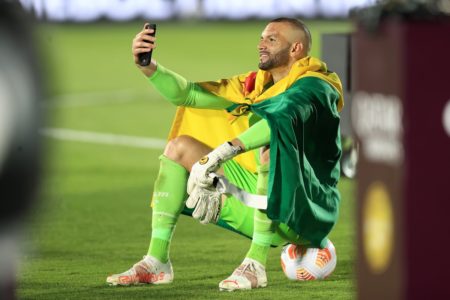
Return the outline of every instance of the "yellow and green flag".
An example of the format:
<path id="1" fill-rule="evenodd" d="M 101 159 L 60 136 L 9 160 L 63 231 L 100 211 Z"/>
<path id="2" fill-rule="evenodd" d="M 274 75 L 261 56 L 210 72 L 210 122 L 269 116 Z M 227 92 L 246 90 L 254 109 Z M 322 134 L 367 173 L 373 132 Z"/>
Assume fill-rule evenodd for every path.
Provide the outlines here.
<path id="1" fill-rule="evenodd" d="M 336 74 L 328 71 L 325 63 L 314 57 L 308 56 L 297 61 L 292 67 L 288 75 L 283 79 L 267 88 L 272 82 L 271 74 L 266 71 L 260 70 L 217 81 L 199 82 L 200 86 L 214 94 L 238 104 L 247 105 L 257 103 L 280 94 L 287 90 L 290 86 L 300 78 L 309 76 L 318 77 L 328 82 L 342 95 L 342 88 L 340 81 Z M 225 141 L 233 139 L 248 128 L 248 116 L 245 114 L 246 110 L 242 110 L 242 115 L 236 118 L 231 114 L 225 111 L 199 109 L 184 107 L 179 107 L 175 116 L 169 136 L 169 140 L 181 135 L 189 135 L 214 148 L 221 144 Z M 250 171 L 255 172 L 256 168 L 256 163 L 253 154 L 249 152 L 237 157 L 236 161 Z M 338 106 L 339 111 L 342 109 L 344 102 L 341 95 Z"/>

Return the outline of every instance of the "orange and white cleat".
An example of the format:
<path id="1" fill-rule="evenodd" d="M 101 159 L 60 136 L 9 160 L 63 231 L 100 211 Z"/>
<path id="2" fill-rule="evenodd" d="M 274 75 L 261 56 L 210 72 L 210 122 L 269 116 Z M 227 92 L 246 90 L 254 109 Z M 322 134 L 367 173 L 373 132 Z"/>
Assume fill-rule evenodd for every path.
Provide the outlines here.
<path id="1" fill-rule="evenodd" d="M 220 282 L 219 287 L 220 291 L 248 290 L 256 288 L 267 287 L 267 279 L 266 274 L 265 267 L 257 261 L 249 258 L 245 258 L 241 265 L 226 279 Z"/>
<path id="2" fill-rule="evenodd" d="M 107 277 L 106 282 L 114 286 L 118 285 L 125 286 L 140 284 L 164 284 L 171 283 L 174 277 L 171 263 L 168 261 L 167 263 L 163 263 L 151 256 L 144 256 L 142 260 L 137 263 L 133 265 L 133 267 L 123 273 L 111 275 Z"/>

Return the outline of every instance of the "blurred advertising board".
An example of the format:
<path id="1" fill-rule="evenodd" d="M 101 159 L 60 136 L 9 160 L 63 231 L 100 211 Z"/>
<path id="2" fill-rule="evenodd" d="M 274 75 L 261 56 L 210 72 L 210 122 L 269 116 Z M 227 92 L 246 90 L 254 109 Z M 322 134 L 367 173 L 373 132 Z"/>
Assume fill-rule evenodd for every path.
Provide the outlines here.
<path id="1" fill-rule="evenodd" d="M 87 0 L 20 0 L 24 8 L 35 13 L 38 18 L 53 21 L 62 22 L 66 21 L 85 22 L 95 21 L 99 19 L 107 19 L 121 21 L 136 19 L 145 19 L 160 20 L 176 18 L 231 19 L 268 19 L 280 16 L 310 18 L 344 18 L 348 16 L 350 10 L 355 7 L 363 7 L 374 4 L 377 0 L 335 0 L 331 1 L 321 0 L 248 0 L 244 1 L 238 0 L 99 0 L 95 1 Z"/>

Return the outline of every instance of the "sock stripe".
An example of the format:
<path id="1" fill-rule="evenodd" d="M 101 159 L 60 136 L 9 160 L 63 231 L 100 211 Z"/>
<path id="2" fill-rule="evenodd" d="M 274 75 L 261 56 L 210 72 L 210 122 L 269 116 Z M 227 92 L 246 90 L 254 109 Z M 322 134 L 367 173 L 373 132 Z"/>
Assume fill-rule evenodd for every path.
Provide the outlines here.
<path id="1" fill-rule="evenodd" d="M 173 215 L 175 214 L 166 213 L 168 212 L 156 211 L 154 209 L 153 213 L 154 217 L 156 215 L 168 217 L 173 219 L 177 219 L 177 216 Z"/>
<path id="2" fill-rule="evenodd" d="M 274 234 L 267 234 L 255 232 L 253 235 L 253 239 L 252 242 L 262 246 L 270 246 L 272 242 Z"/>
<path id="3" fill-rule="evenodd" d="M 152 239 L 155 238 L 166 241 L 170 241 L 173 234 L 174 228 L 174 227 L 170 228 L 161 228 L 153 229 L 152 232 Z"/>
<path id="4" fill-rule="evenodd" d="M 255 214 L 254 219 L 254 221 L 261 222 L 259 223 L 269 224 L 273 222 L 272 220 L 268 219 L 262 219 L 258 217 Z"/>

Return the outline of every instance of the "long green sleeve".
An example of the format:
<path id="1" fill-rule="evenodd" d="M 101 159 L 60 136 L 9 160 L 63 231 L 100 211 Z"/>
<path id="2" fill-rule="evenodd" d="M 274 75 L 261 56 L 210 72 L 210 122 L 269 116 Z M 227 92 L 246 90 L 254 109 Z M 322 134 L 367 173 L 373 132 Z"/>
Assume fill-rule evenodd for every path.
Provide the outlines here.
<path id="1" fill-rule="evenodd" d="M 266 119 L 262 119 L 256 123 L 237 137 L 244 145 L 246 151 L 252 150 L 267 145 L 269 145 L 270 141 L 270 129 Z"/>
<path id="2" fill-rule="evenodd" d="M 214 109 L 225 109 L 234 104 L 234 103 L 223 98 L 215 95 L 205 90 L 195 83 L 187 81 L 184 77 L 164 67 L 158 63 L 156 72 L 148 78 L 149 81 L 158 92 L 165 98 L 172 103 L 178 106 L 184 106 L 197 108 Z"/>

